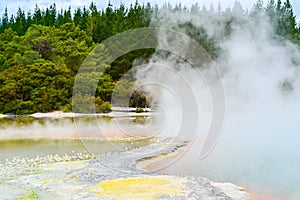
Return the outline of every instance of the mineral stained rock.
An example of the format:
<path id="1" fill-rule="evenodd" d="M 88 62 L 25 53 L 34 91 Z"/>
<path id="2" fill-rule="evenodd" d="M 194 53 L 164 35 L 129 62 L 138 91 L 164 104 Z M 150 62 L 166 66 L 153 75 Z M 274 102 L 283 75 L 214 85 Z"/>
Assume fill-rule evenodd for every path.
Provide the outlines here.
<path id="1" fill-rule="evenodd" d="M 162 139 L 150 145 L 124 152 L 101 157 L 87 161 L 74 161 L 43 164 L 38 166 L 34 173 L 24 174 L 13 178 L 5 177 L 0 178 L 0 199 L 123 199 L 166 199 L 183 200 L 187 199 L 220 200 L 250 200 L 251 196 L 239 187 L 229 183 L 216 183 L 212 182 L 206 178 L 198 177 L 190 177 L 179 175 L 165 175 L 147 171 L 138 167 L 138 163 L 162 155 L 166 155 L 170 154 L 184 146 L 185 142 L 177 142 L 170 139 Z"/>

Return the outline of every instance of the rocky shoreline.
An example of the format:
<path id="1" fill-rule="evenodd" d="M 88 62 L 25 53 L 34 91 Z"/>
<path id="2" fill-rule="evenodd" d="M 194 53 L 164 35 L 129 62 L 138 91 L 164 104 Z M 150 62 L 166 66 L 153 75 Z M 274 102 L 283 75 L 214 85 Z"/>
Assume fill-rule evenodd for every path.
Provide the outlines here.
<path id="1" fill-rule="evenodd" d="M 70 112 L 56 111 L 45 113 L 36 113 L 25 115 L 5 114 L 0 114 L 0 118 L 7 118 L 26 117 L 30 117 L 38 119 L 43 118 L 51 118 L 55 119 L 64 118 L 85 117 L 87 116 L 106 117 L 131 117 L 146 116 L 150 116 L 150 115 L 155 113 L 156 111 L 149 108 L 142 108 L 140 112 L 137 112 L 137 108 L 117 107 L 113 107 L 110 113 L 95 113 L 91 114 L 77 113 Z"/>
<path id="2" fill-rule="evenodd" d="M 22 199 L 199 199 L 230 200 L 234 199 L 241 200 L 251 199 L 251 195 L 247 193 L 241 188 L 232 184 L 226 183 L 216 183 L 201 177 L 191 177 L 179 175 L 173 175 L 161 174 L 154 172 L 150 172 L 142 168 L 143 164 L 148 163 L 154 158 L 166 156 L 174 154 L 187 144 L 181 141 L 174 141 L 171 139 L 161 139 L 147 146 L 86 161 L 59 162 L 50 164 L 43 164 L 38 166 L 39 170 L 32 174 L 19 176 L 12 179 L 8 177 L 0 180 L 0 199 L 13 199 L 17 198 Z M 6 194 L 11 196 L 4 196 Z"/>

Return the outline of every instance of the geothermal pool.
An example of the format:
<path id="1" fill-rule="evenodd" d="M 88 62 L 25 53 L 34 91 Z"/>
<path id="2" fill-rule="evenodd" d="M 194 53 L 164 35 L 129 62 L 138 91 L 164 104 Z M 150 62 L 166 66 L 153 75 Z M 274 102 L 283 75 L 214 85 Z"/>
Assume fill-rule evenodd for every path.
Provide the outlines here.
<path id="1" fill-rule="evenodd" d="M 153 116 L 140 116 L 138 117 L 94 117 L 64 118 L 55 119 L 51 118 L 40 118 L 38 119 L 29 117 L 13 118 L 4 118 L 0 119 L 1 123 L 0 134 L 0 164 L 4 164 L 8 160 L 27 158 L 31 158 L 53 156 L 64 157 L 65 155 L 74 156 L 74 160 L 79 159 L 92 159 L 98 156 L 110 154 L 149 145 L 152 141 L 146 136 L 157 137 L 160 135 L 150 134 L 157 131 L 157 127 L 149 126 L 149 123 L 153 122 Z M 171 164 L 165 161 L 157 162 L 155 167 L 165 167 L 160 171 L 172 174 L 180 174 L 206 177 L 217 182 L 230 182 L 241 186 L 254 195 L 254 199 L 299 199 L 300 195 L 298 189 L 298 184 L 300 180 L 300 157 L 296 139 L 289 149 L 279 145 L 279 140 L 263 144 L 255 140 L 265 141 L 270 135 L 252 138 L 249 134 L 243 136 L 235 135 L 227 135 L 225 130 L 224 134 L 215 149 L 208 157 L 203 160 L 199 160 L 198 154 L 200 144 L 196 140 L 184 155 Z M 123 138 L 132 138 L 127 140 Z M 269 145 L 267 149 L 265 145 Z"/>
<path id="2" fill-rule="evenodd" d="M 78 117 L 77 119 L 69 118 L 36 118 L 25 116 L 14 118 L 4 118 L 0 119 L 0 163 L 6 160 L 11 160 L 15 158 L 28 158 L 41 157 L 49 155 L 55 155 L 62 156 L 66 155 L 75 156 L 78 154 L 88 155 L 92 157 L 105 155 L 128 150 L 147 145 L 151 142 L 141 134 L 139 134 L 144 137 L 139 138 L 137 132 L 135 136 L 130 137 L 119 130 L 120 126 L 123 126 L 118 124 L 126 124 L 126 129 L 133 128 L 133 124 L 143 124 L 147 119 L 138 117 L 130 118 L 120 118 L 100 117 L 96 119 L 96 117 Z M 99 124 L 103 128 L 100 132 Z"/>
<path id="3" fill-rule="evenodd" d="M 45 157 L 49 155 L 54 155 L 61 156 L 67 155 L 76 157 L 79 154 L 88 158 L 92 158 L 96 157 L 124 151 L 147 145 L 150 143 L 146 140 L 136 140 L 133 144 L 132 141 L 127 141 L 116 137 L 111 141 L 96 139 L 91 139 L 83 141 L 78 139 L 30 139 L 10 140 L 0 141 L 1 152 L 0 155 L 0 163 L 7 160 L 11 160 L 15 158 L 26 158 Z M 93 153 L 89 152 L 89 151 L 85 146 L 89 147 L 93 146 Z"/>

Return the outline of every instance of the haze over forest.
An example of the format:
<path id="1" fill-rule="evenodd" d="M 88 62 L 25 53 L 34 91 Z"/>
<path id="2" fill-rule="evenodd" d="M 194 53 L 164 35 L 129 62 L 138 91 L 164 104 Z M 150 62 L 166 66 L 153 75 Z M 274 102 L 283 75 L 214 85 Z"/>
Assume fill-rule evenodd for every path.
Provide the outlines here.
<path id="1" fill-rule="evenodd" d="M 54 4 L 45 9 L 41 9 L 37 6 L 32 8 L 33 12 L 28 12 L 20 9 L 10 17 L 6 9 L 1 19 L 0 32 L 0 113 L 21 114 L 28 114 L 38 112 L 50 112 L 55 110 L 72 111 L 72 92 L 75 77 L 82 63 L 88 54 L 101 42 L 114 35 L 130 29 L 153 26 L 152 20 L 157 19 L 161 12 L 174 12 L 190 14 L 206 17 L 213 16 L 216 22 L 225 27 L 224 32 L 218 37 L 212 36 L 205 27 L 197 27 L 186 21 L 180 25 L 180 30 L 198 42 L 216 60 L 221 57 L 224 53 L 218 43 L 223 38 L 229 38 L 233 32 L 233 27 L 242 21 L 245 16 L 258 21 L 266 19 L 272 24 L 275 34 L 269 36 L 278 42 L 287 40 L 299 47 L 300 43 L 300 30 L 293 7 L 289 0 L 283 2 L 271 0 L 264 6 L 263 2 L 259 0 L 247 13 L 242 7 L 240 2 L 236 1 L 231 9 L 223 9 L 220 4 L 214 8 L 203 7 L 199 4 L 194 4 L 189 9 L 179 4 L 173 7 L 167 4 L 161 8 L 150 4 L 141 4 L 137 3 L 128 7 L 121 5 L 109 5 L 104 9 L 97 8 L 96 4 L 92 3 L 87 7 L 77 8 L 73 12 L 71 8 L 59 11 Z M 142 58 L 147 62 L 154 53 L 155 49 L 143 49 L 128 53 L 114 61 L 100 78 L 95 97 L 86 97 L 74 96 L 73 101 L 79 101 L 83 104 L 90 98 L 96 102 L 96 112 L 109 112 L 111 108 L 111 97 L 116 84 L 120 79 L 132 66 L 137 60 Z M 138 107 L 150 106 L 147 99 L 152 99 L 140 91 L 136 91 L 132 97 L 129 106 Z M 129 81 L 123 84 L 133 85 L 133 81 Z"/>

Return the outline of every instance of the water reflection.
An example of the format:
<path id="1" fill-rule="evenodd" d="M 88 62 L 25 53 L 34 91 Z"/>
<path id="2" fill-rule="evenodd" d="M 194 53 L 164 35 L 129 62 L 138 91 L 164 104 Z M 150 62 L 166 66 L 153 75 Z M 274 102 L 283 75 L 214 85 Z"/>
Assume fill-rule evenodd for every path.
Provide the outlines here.
<path id="1" fill-rule="evenodd" d="M 79 153 L 93 155 L 100 155 L 122 151 L 147 145 L 151 143 L 152 138 L 147 135 L 153 127 L 148 125 L 152 120 L 150 116 L 122 117 L 117 118 L 104 116 L 84 116 L 76 117 L 54 118 L 36 118 L 28 116 L 21 116 L 19 117 L 8 117 L 0 119 L 0 162 L 6 159 L 13 159 L 14 157 L 27 158 L 32 158 L 38 156 L 45 156 L 50 154 L 62 156 L 66 154 L 71 156 Z"/>

